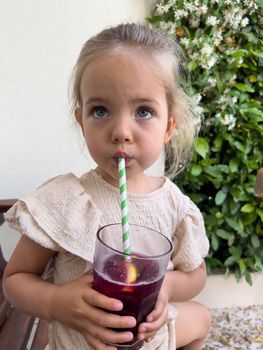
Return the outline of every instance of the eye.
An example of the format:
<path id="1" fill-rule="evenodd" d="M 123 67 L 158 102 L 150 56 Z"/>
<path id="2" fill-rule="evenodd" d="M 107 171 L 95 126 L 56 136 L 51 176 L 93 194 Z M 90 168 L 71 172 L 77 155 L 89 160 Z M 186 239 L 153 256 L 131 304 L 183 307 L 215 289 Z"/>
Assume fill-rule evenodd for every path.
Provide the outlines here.
<path id="1" fill-rule="evenodd" d="M 97 106 L 93 107 L 91 111 L 91 115 L 98 119 L 107 117 L 108 116 L 108 112 L 106 108 L 102 106 Z"/>
<path id="2" fill-rule="evenodd" d="M 149 107 L 141 107 L 136 111 L 138 112 L 136 112 L 139 117 L 143 119 L 148 119 L 152 117 L 153 117 L 154 113 Z"/>

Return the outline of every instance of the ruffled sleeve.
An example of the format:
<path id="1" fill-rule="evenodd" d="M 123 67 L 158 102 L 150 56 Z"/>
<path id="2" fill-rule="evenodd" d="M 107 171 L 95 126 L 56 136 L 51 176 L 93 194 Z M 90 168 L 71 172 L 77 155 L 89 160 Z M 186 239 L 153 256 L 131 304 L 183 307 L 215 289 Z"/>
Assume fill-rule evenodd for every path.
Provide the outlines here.
<path id="1" fill-rule="evenodd" d="M 209 247 L 209 243 L 206 235 L 203 217 L 200 211 L 197 207 L 193 202 L 189 200 L 187 206 L 186 212 L 179 225 L 174 236 L 173 242 L 174 244 L 174 251 L 172 255 L 172 261 L 175 269 L 179 269 L 186 272 L 191 271 L 201 265 L 203 259 L 208 253 Z"/>
<path id="2" fill-rule="evenodd" d="M 94 249 L 97 229 L 98 231 L 101 214 L 100 210 L 96 207 L 88 193 L 86 193 L 78 178 L 72 174 L 67 174 L 52 179 L 41 186 L 37 190 L 26 197 L 20 200 L 6 213 L 5 217 L 10 226 L 28 237 L 44 247 L 48 248 L 55 251 L 61 251 L 66 250 L 89 261 L 93 260 Z"/>

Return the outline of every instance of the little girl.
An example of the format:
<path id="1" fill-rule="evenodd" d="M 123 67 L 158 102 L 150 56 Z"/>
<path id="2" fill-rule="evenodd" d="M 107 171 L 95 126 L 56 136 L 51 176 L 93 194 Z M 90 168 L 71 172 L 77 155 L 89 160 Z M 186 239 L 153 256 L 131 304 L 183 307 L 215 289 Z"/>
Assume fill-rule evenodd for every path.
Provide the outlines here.
<path id="1" fill-rule="evenodd" d="M 5 270 L 3 287 L 6 298 L 16 307 L 28 313 L 50 321 L 48 350 L 81 350 L 93 348 L 97 350 L 113 350 L 117 348 L 107 344 L 128 342 L 132 340 L 132 333 L 124 329 L 135 327 L 136 321 L 132 316 L 119 316 L 115 313 L 124 307 L 120 301 L 103 295 L 92 289 L 93 274 L 84 271 L 91 271 L 97 230 L 105 224 L 121 222 L 117 159 L 120 155 L 125 158 L 128 190 L 129 216 L 130 223 L 146 226 L 161 232 L 173 242 L 174 247 L 168 269 L 155 308 L 139 327 L 138 339 L 144 339 L 144 350 L 182 348 L 191 350 L 200 349 L 210 327 L 210 317 L 206 307 L 192 300 L 204 287 L 206 276 L 204 259 L 208 251 L 208 241 L 206 237 L 203 220 L 199 210 L 168 178 L 147 176 L 145 172 L 157 159 L 165 146 L 168 155 L 169 173 L 173 175 L 182 165 L 186 164 L 199 124 L 199 117 L 196 113 L 193 105 L 180 86 L 180 49 L 166 37 L 142 25 L 127 24 L 107 29 L 85 42 L 75 66 L 73 86 L 73 104 L 76 120 L 81 129 L 91 156 L 97 164 L 96 169 L 88 172 L 79 178 L 70 173 L 49 180 L 32 193 L 15 204 L 8 212 L 6 218 L 10 225 L 23 234 Z M 53 284 L 40 278 L 50 257 L 54 258 Z M 116 332 L 112 328 L 120 328 L 124 331 Z"/>

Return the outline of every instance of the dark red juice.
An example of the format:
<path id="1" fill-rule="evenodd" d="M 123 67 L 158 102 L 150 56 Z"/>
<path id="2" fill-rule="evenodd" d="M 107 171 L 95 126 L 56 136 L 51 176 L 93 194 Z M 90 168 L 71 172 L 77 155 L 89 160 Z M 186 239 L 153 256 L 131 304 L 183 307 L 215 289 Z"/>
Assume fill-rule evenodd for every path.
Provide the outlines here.
<path id="1" fill-rule="evenodd" d="M 154 308 L 159 292 L 162 283 L 163 277 L 160 280 L 158 264 L 156 261 L 145 258 L 139 259 L 133 256 L 132 254 L 130 260 L 125 260 L 124 257 L 116 254 L 106 259 L 103 271 L 103 275 L 101 275 L 94 269 L 94 289 L 103 294 L 121 300 L 123 303 L 123 309 L 118 313 L 119 315 L 134 316 L 137 321 L 136 327 L 129 329 L 135 336 L 137 333 L 139 324 L 145 321 L 146 317 Z M 122 329 L 119 331 L 123 331 L 126 329 Z"/>

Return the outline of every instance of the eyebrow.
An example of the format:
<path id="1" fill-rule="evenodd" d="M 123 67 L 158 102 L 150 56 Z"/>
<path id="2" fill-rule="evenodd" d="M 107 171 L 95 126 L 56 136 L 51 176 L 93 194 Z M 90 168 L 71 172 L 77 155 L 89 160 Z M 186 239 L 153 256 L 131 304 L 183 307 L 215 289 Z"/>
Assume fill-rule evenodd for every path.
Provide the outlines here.
<path id="1" fill-rule="evenodd" d="M 98 97 L 91 97 L 86 100 L 88 101 L 85 101 L 85 104 L 98 103 L 105 103 L 106 101 L 106 99 Z"/>
<path id="2" fill-rule="evenodd" d="M 132 102 L 137 103 L 151 103 L 155 104 L 160 105 L 159 101 L 154 98 L 142 97 L 136 97 L 132 99 Z"/>
<path id="3" fill-rule="evenodd" d="M 132 104 L 133 103 L 152 103 L 158 105 L 160 105 L 159 101 L 154 98 L 142 97 L 135 97 L 131 99 Z M 94 103 L 106 103 L 108 99 L 94 96 L 89 98 L 85 102 L 86 105 Z"/>

